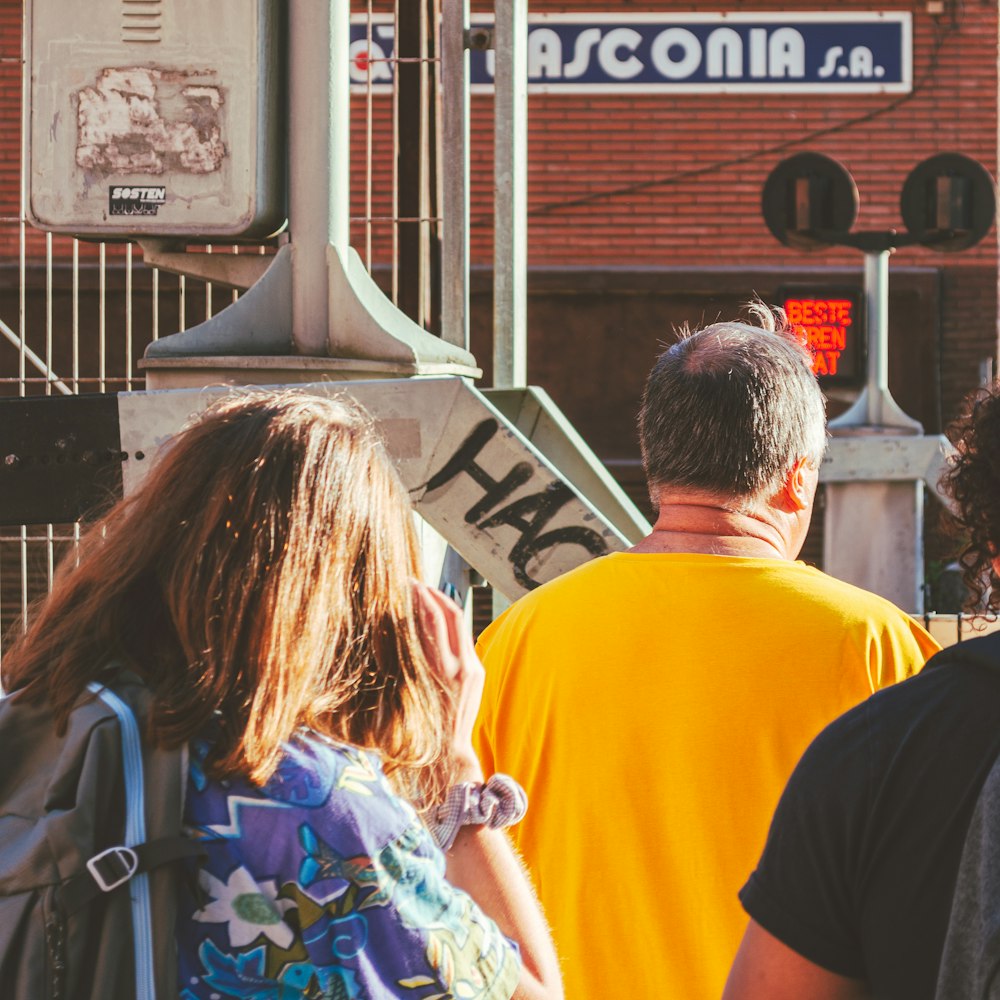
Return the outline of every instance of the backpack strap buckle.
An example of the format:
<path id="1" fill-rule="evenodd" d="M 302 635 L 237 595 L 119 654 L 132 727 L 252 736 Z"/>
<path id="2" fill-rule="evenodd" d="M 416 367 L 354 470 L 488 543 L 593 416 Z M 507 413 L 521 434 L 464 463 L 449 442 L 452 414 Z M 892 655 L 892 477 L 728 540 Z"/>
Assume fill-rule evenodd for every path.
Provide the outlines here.
<path id="1" fill-rule="evenodd" d="M 103 892 L 109 892 L 131 879 L 138 869 L 138 858 L 134 849 L 120 845 L 110 847 L 92 857 L 86 862 L 86 866 L 94 880 Z"/>
<path id="2" fill-rule="evenodd" d="M 205 844 L 188 837 L 173 835 L 130 847 L 119 845 L 105 849 L 86 862 L 86 870 L 81 869 L 57 887 L 58 904 L 66 914 L 73 914 L 104 892 L 109 892 L 122 885 L 134 876 L 183 859 L 199 859 L 202 864 L 206 855 Z"/>

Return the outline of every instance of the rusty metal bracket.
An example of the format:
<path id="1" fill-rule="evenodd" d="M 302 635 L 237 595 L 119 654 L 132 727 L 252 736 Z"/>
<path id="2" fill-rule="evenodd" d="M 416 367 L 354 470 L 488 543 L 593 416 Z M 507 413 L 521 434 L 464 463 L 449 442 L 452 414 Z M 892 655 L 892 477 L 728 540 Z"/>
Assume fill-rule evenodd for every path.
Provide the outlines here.
<path id="1" fill-rule="evenodd" d="M 478 50 L 482 51 L 489 50 L 494 48 L 494 33 L 492 28 L 481 26 L 469 27 L 464 32 L 464 41 L 465 47 L 471 50 Z"/>

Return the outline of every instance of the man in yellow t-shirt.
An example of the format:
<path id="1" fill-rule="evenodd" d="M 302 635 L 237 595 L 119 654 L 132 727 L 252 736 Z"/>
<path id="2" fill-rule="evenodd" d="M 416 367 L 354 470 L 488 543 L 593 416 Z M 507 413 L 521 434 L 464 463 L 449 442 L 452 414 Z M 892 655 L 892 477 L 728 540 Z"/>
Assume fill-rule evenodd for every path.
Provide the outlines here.
<path id="1" fill-rule="evenodd" d="M 724 322 L 683 338 L 660 356 L 647 382 L 640 419 L 643 458 L 658 518 L 650 535 L 631 550 L 597 559 L 533 591 L 496 620 L 479 639 L 487 680 L 475 738 L 484 769 L 512 774 L 528 791 L 530 808 L 512 835 L 535 880 L 559 949 L 568 999 L 718 1000 L 747 920 L 736 895 L 757 862 L 778 797 L 801 752 L 828 722 L 879 688 L 914 674 L 938 646 L 917 624 L 887 601 L 795 561 L 808 528 L 826 438 L 823 400 L 804 349 L 758 310 L 766 329 Z"/>

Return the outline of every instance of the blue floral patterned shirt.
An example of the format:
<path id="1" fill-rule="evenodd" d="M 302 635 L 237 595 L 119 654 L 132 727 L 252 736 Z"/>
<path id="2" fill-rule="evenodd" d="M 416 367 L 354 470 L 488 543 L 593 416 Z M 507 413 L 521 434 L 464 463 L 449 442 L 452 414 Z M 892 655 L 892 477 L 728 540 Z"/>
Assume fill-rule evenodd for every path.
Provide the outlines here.
<path id="1" fill-rule="evenodd" d="M 222 782 L 207 779 L 201 766 L 209 744 L 193 744 L 185 817 L 186 833 L 203 841 L 208 859 L 195 865 L 201 899 L 196 899 L 190 886 L 182 889 L 177 928 L 181 1000 L 221 1000 L 232 997 L 260 1000 L 377 1000 L 383 998 L 508 1000 L 521 973 L 516 947 L 466 894 L 452 887 L 444 878 L 444 858 L 411 806 L 391 792 L 376 755 L 309 736 L 290 745 L 275 775 L 262 790 L 241 779 Z"/>

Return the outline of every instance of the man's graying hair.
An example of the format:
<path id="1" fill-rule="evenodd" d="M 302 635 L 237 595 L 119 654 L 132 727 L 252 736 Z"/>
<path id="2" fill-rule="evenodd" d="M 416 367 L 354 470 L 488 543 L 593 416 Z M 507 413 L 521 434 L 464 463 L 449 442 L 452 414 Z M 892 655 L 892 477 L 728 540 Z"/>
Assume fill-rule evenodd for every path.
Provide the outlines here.
<path id="1" fill-rule="evenodd" d="M 690 488 L 738 500 L 743 508 L 775 495 L 794 462 L 803 456 L 815 468 L 822 460 L 826 445 L 824 398 L 813 375 L 808 350 L 787 328 L 784 313 L 756 303 L 747 308 L 757 325 L 732 322 L 717 323 L 693 333 L 682 331 L 681 338 L 659 356 L 646 382 L 639 418 L 640 440 L 648 484 L 655 507 L 658 486 Z"/>

